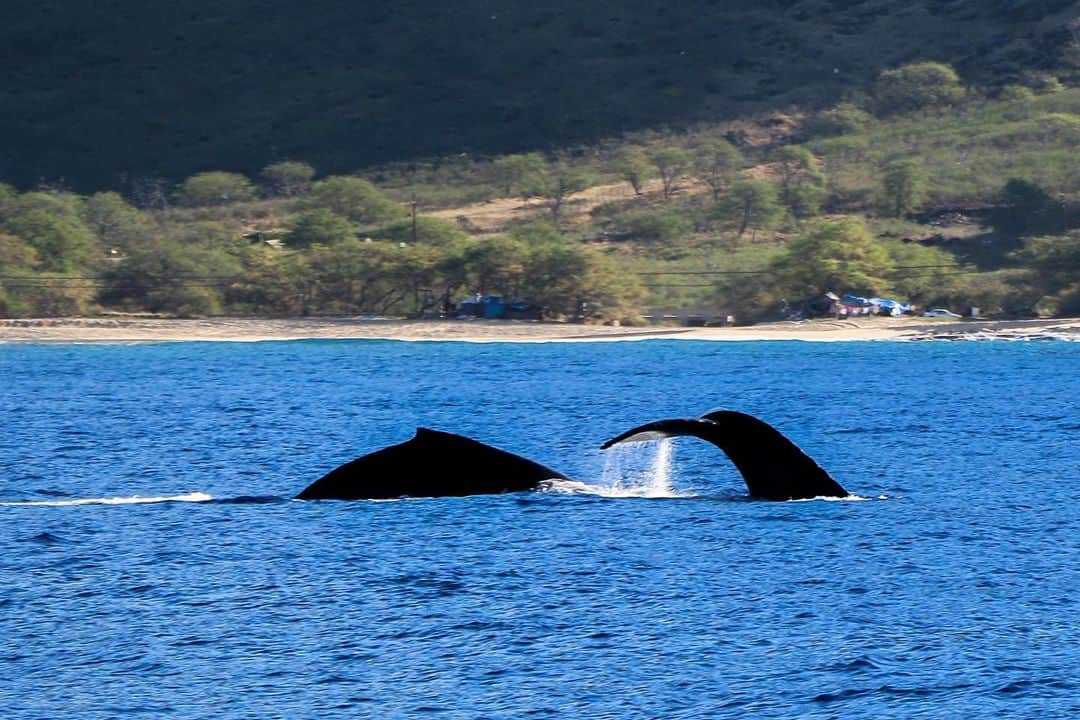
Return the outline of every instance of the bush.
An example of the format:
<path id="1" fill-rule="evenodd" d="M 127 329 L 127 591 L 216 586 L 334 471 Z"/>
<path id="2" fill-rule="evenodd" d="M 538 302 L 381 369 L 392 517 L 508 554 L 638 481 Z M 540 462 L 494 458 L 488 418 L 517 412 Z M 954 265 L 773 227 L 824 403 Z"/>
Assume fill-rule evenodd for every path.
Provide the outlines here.
<path id="1" fill-rule="evenodd" d="M 467 238 L 467 234 L 454 223 L 438 218 L 421 216 L 416 218 L 415 229 L 415 242 L 419 244 L 436 245 L 448 245 Z M 372 233 L 373 237 L 399 243 L 410 243 L 414 242 L 413 231 L 413 223 L 411 219 L 406 219 L 376 231 Z"/>
<path id="2" fill-rule="evenodd" d="M 315 168 L 309 164 L 295 161 L 282 161 L 265 166 L 260 173 L 266 193 L 271 196 L 292 197 L 302 194 L 308 190 L 316 173 Z"/>
<path id="3" fill-rule="evenodd" d="M 790 298 L 800 298 L 830 290 L 840 293 L 848 292 L 878 294 L 888 286 L 885 276 L 891 268 L 891 261 L 885 249 L 875 242 L 863 222 L 856 218 L 846 218 L 819 221 L 803 234 L 791 241 L 785 255 L 777 259 L 773 267 L 777 274 L 778 286 Z"/>
<path id="4" fill-rule="evenodd" d="M 104 305 L 184 315 L 200 315 L 216 313 L 220 308 L 222 290 L 227 286 L 230 280 L 239 276 L 241 267 L 236 259 L 222 250 L 200 245 L 185 245 L 172 241 L 160 241 L 140 248 L 103 274 L 104 283 L 98 299 Z"/>
<path id="5" fill-rule="evenodd" d="M 41 262 L 40 269 L 49 272 L 68 272 L 85 265 L 95 256 L 96 249 L 93 234 L 78 216 L 64 213 L 57 213 L 49 209 L 26 204 L 11 211 L 3 227 L 7 232 L 20 238 L 34 248 Z M 22 205 L 27 195 L 12 205 Z"/>
<path id="6" fill-rule="evenodd" d="M 302 199 L 302 207 L 306 209 L 324 208 L 358 223 L 369 225 L 393 221 L 406 215 L 406 209 L 392 201 L 374 185 L 363 178 L 348 176 L 332 176 L 313 184 L 307 195 Z"/>
<path id="7" fill-rule="evenodd" d="M 286 243 L 291 246 L 298 247 L 305 247 L 317 244 L 330 245 L 355 237 L 356 233 L 353 224 L 346 218 L 341 216 L 326 208 L 318 208 L 302 212 L 294 219 L 290 231 L 286 237 Z"/>
<path id="8" fill-rule="evenodd" d="M 882 72 L 878 77 L 875 86 L 875 96 L 879 113 L 887 115 L 912 112 L 923 109 L 953 105 L 963 99 L 965 93 L 958 76 L 953 68 L 945 64 L 932 62 L 921 62 Z"/>
<path id="9" fill-rule="evenodd" d="M 818 162 L 809 149 L 802 146 L 793 145 L 779 148 L 774 155 L 780 167 L 781 177 L 780 197 L 782 202 L 792 213 L 795 218 L 802 218 L 820 214 L 822 204 L 827 197 L 826 178 Z"/>
<path id="10" fill-rule="evenodd" d="M 1013 84 L 1003 87 L 998 94 L 998 99 L 1004 102 L 1016 104 L 1028 104 L 1035 100 L 1036 95 L 1034 91 L 1027 87 Z"/>
<path id="11" fill-rule="evenodd" d="M 740 238 L 748 229 L 767 229 L 775 227 L 783 217 L 784 212 L 779 200 L 779 191 L 775 186 L 764 180 L 745 179 L 735 183 L 729 192 L 711 213 L 713 218 L 731 220 L 739 224 L 738 234 Z"/>
<path id="12" fill-rule="evenodd" d="M 175 194 L 176 201 L 181 205 L 189 207 L 220 206 L 253 199 L 255 195 L 255 188 L 245 176 L 239 174 L 219 171 L 197 173 L 185 180 L 177 190 Z"/>
<path id="13" fill-rule="evenodd" d="M 885 167 L 882 176 L 882 199 L 885 211 L 893 217 L 900 217 L 905 214 L 917 210 L 925 199 L 927 180 L 926 173 L 918 159 L 904 159 L 894 161 Z"/>
<path id="14" fill-rule="evenodd" d="M 873 121 L 872 115 L 853 103 L 842 103 L 832 108 L 822 112 L 810 119 L 808 129 L 812 135 L 824 137 L 857 134 L 865 131 Z"/>
<path id="15" fill-rule="evenodd" d="M 996 230 L 1003 233 L 1019 235 L 1053 231 L 1058 224 L 1061 213 L 1061 204 L 1039 185 L 1020 178 L 1010 178 L 1005 184 L 1000 193 L 1001 205 L 993 212 L 993 223 Z"/>
<path id="16" fill-rule="evenodd" d="M 85 200 L 83 217 L 103 245 L 110 249 L 115 248 L 129 250 L 152 238 L 156 229 L 154 222 L 150 216 L 132 206 L 121 196 L 114 192 L 102 192 L 90 196 Z"/>
<path id="17" fill-rule="evenodd" d="M 635 214 L 619 218 L 616 228 L 619 233 L 633 240 L 649 243 L 669 243 L 679 239 L 687 234 L 691 229 L 689 220 L 681 213 L 674 211 L 663 211 L 663 212 Z"/>

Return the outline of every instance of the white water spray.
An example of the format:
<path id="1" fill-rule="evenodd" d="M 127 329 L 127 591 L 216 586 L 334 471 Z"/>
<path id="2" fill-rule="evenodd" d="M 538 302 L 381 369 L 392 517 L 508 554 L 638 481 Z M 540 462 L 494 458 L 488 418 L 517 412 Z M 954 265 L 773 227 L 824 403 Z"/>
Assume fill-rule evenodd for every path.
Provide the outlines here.
<path id="1" fill-rule="evenodd" d="M 582 485 L 578 492 L 588 492 L 611 497 L 643 497 L 647 498 L 678 497 L 672 486 L 672 471 L 673 445 L 670 439 L 664 439 L 641 443 L 631 443 L 616 445 L 605 453 L 605 465 L 598 485 Z"/>
<path id="2" fill-rule="evenodd" d="M 34 506 L 57 507 L 88 505 L 120 505 L 171 502 L 205 502 L 213 500 L 213 496 L 200 492 L 196 492 L 181 495 L 149 497 L 135 496 L 130 497 L 90 498 L 38 501 L 6 502 L 0 502 L 0 506 Z"/>

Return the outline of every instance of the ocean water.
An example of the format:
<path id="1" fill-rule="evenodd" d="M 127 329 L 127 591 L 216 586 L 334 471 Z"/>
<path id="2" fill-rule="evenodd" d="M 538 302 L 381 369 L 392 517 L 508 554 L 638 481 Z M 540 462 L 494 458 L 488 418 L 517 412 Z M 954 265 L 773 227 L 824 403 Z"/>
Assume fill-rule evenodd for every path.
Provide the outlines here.
<path id="1" fill-rule="evenodd" d="M 1080 716 L 1080 415 L 1080 344 L 1063 342 L 877 343 L 735 343 L 659 342 L 532 345 L 341 341 L 236 344 L 0 345 L 0 718 L 1068 718 Z M 299 502 L 288 499 L 337 463 L 410 437 L 420 425 L 459 432 L 551 465 L 578 480 L 542 493 L 377 502 Z M 636 424 L 664 417 L 694 416 L 720 407 L 754 413 L 783 430 L 859 498 L 776 503 L 747 500 L 742 480 L 719 450 L 692 438 L 601 453 L 600 442 Z"/>

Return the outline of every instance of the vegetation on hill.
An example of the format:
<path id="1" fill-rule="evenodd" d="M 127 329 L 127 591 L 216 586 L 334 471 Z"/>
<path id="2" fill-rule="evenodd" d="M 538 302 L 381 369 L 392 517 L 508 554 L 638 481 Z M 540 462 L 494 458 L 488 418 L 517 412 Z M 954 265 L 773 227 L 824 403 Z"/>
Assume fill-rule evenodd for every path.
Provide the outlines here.
<path id="1" fill-rule="evenodd" d="M 128 193 L 160 176 L 171 181 L 209 169 L 253 175 L 266 164 L 282 158 L 302 158 L 329 174 L 348 172 L 382 162 L 461 153 L 495 155 L 589 144 L 630 131 L 727 121 L 766 109 L 824 106 L 869 83 L 881 70 L 925 59 L 951 64 L 967 82 L 984 86 L 1014 83 L 1074 60 L 1075 0 L 686 0 L 672 4 L 640 0 L 549 0 L 542 2 L 472 0 L 375 2 L 228 0 L 152 3 L 119 0 L 6 0 L 0 39 L 0 176 L 21 187 L 62 182 L 83 192 L 105 188 Z M 874 112 L 905 112 L 918 106 L 897 104 L 883 91 Z M 891 82 L 902 93 L 911 77 Z M 943 98 L 956 98 L 958 90 L 945 87 Z M 914 82 L 941 80 L 924 72 Z"/>
<path id="2" fill-rule="evenodd" d="M 828 290 L 866 295 L 892 295 L 924 306 L 977 307 L 989 315 L 1080 314 L 1080 88 L 1071 87 L 1067 64 L 1056 75 L 1034 71 L 1005 86 L 968 85 L 950 65 L 919 62 L 888 69 L 834 105 L 791 113 L 769 113 L 672 132 L 637 132 L 590 145 L 480 159 L 464 153 L 431 161 L 382 164 L 353 175 L 318 175 L 314 167 L 298 160 L 274 162 L 251 176 L 220 170 L 198 172 L 171 187 L 160 180 L 137 187 L 126 197 L 109 191 L 83 195 L 50 185 L 23 192 L 0 185 L 0 315 L 68 314 L 112 310 L 192 315 L 223 313 L 440 315 L 461 297 L 478 293 L 522 299 L 549 317 L 580 321 L 636 322 L 650 306 L 710 308 L 746 321 L 781 316 L 808 296 Z"/>

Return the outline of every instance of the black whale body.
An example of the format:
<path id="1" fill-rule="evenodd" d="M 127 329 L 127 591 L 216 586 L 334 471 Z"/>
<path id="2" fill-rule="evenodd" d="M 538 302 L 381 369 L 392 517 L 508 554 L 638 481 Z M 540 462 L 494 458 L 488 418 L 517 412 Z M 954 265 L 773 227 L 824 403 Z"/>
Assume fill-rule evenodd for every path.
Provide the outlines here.
<path id="1" fill-rule="evenodd" d="M 753 416 L 738 412 L 725 410 L 713 412 L 697 418 L 659 420 L 636 427 L 604 443 L 601 448 L 606 449 L 620 443 L 644 441 L 668 437 L 693 436 L 707 441 L 720 448 L 731 460 L 743 477 L 752 497 L 777 501 L 823 497 L 844 497 L 850 494 L 812 459 L 775 428 Z"/>
<path id="2" fill-rule="evenodd" d="M 295 499 L 308 500 L 335 499 L 339 500 L 384 499 L 403 497 L 433 497 L 507 493 L 534 490 L 547 480 L 568 478 L 561 473 L 528 459 L 460 435 L 419 427 L 415 436 L 406 442 L 387 447 L 356 459 L 333 470 L 302 491 Z"/>

